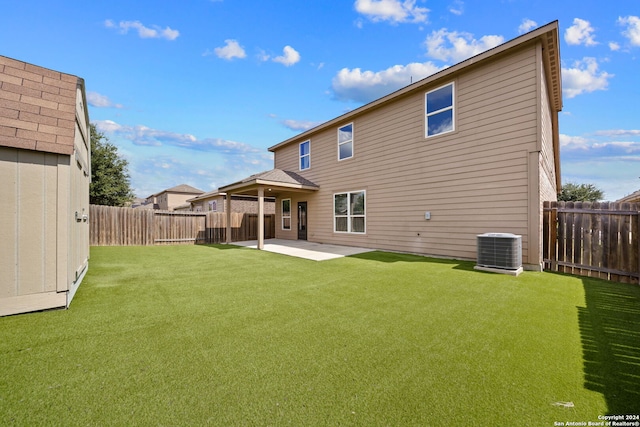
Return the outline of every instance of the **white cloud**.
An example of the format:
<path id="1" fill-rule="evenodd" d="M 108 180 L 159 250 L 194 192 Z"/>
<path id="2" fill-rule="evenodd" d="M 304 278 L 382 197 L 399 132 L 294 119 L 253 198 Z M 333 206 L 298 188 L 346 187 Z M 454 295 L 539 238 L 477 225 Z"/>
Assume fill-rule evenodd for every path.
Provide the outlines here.
<path id="1" fill-rule="evenodd" d="M 617 129 L 610 130 L 601 130 L 594 133 L 599 136 L 620 137 L 622 136 L 627 137 L 636 137 L 640 136 L 640 130 L 632 129 L 633 130 Z"/>
<path id="2" fill-rule="evenodd" d="M 534 21 L 530 19 L 526 18 L 522 20 L 522 22 L 518 28 L 518 34 L 522 34 L 526 33 L 530 31 L 534 28 L 538 26 L 538 24 Z"/>
<path id="3" fill-rule="evenodd" d="M 611 51 L 616 51 L 620 50 L 620 45 L 616 42 L 609 42 L 609 44 L 608 45 Z"/>
<path id="4" fill-rule="evenodd" d="M 332 79 L 332 89 L 336 98 L 343 100 L 350 100 L 362 103 L 368 102 L 386 95 L 405 86 L 435 73 L 443 69 L 430 62 L 424 63 L 413 63 L 406 65 L 396 65 L 385 70 L 376 72 L 370 71 L 363 71 L 359 68 L 352 69 L 344 68 Z"/>
<path id="5" fill-rule="evenodd" d="M 563 182 L 593 183 L 604 191 L 607 200 L 615 200 L 638 189 L 637 178 L 637 173 L 640 162 L 640 141 L 636 141 L 640 135 L 640 130 L 602 130 L 586 136 L 572 136 L 561 134 L 560 138 Z"/>
<path id="6" fill-rule="evenodd" d="M 626 30 L 622 34 L 629 39 L 630 43 L 635 46 L 640 46 L 640 17 L 636 16 L 628 16 L 626 17 L 619 17 L 617 22 L 620 25 L 626 26 Z"/>
<path id="7" fill-rule="evenodd" d="M 96 92 L 87 92 L 86 95 L 88 105 L 98 108 L 116 108 L 120 109 L 124 106 L 121 104 L 114 103 L 106 96 L 100 94 Z"/>
<path id="8" fill-rule="evenodd" d="M 423 22 L 427 22 L 427 15 L 430 9 L 416 6 L 416 0 L 356 0 L 355 5 L 356 11 L 368 17 L 374 22 L 387 21 L 394 23 L 402 23 L 409 22 L 414 23 Z"/>
<path id="9" fill-rule="evenodd" d="M 253 153 L 261 153 L 263 151 L 247 144 L 218 138 L 211 138 L 199 139 L 190 134 L 185 134 L 150 128 L 143 125 L 127 126 L 129 125 L 122 125 L 110 120 L 95 121 L 97 129 L 103 132 L 116 135 L 130 141 L 135 145 L 142 146 L 152 146 L 156 147 L 167 146 L 178 147 L 190 150 L 203 151 L 209 151 L 240 154 Z"/>
<path id="10" fill-rule="evenodd" d="M 98 120 L 93 122 L 96 126 L 97 130 L 106 133 L 113 133 L 118 132 L 121 128 L 121 126 L 117 123 L 113 121 L 109 120 Z"/>
<path id="11" fill-rule="evenodd" d="M 444 28 L 433 32 L 426 39 L 424 43 L 427 49 L 427 56 L 437 60 L 458 62 L 483 52 L 496 46 L 504 42 L 504 37 L 495 35 L 487 35 L 482 37 L 478 40 L 474 39 L 472 34 L 454 31 L 450 32 Z"/>
<path id="12" fill-rule="evenodd" d="M 293 65 L 300 61 L 300 54 L 292 47 L 287 45 L 283 49 L 283 55 L 273 58 L 273 61 L 280 63 L 288 67 Z"/>
<path id="13" fill-rule="evenodd" d="M 297 131 L 305 131 L 317 126 L 322 122 L 310 121 L 303 121 L 290 119 L 286 119 L 281 122 L 284 126 L 292 130 Z"/>
<path id="14" fill-rule="evenodd" d="M 589 93 L 598 90 L 606 90 L 608 86 L 608 82 L 614 75 L 606 72 L 598 70 L 598 64 L 595 58 L 585 57 L 582 61 L 575 61 L 572 68 L 562 68 L 562 79 L 563 91 L 567 98 L 572 98 L 583 93 Z"/>
<path id="15" fill-rule="evenodd" d="M 260 49 L 257 55 L 258 60 L 261 61 L 265 62 L 269 60 L 272 57 L 264 51 L 265 50 Z"/>
<path id="16" fill-rule="evenodd" d="M 459 16 L 463 14 L 464 12 L 464 2 L 460 0 L 455 0 L 449 8 L 449 12 L 450 12 L 455 15 Z"/>
<path id="17" fill-rule="evenodd" d="M 110 120 L 93 121 L 98 130 L 104 133 L 116 146 L 119 153 L 128 160 L 132 186 L 137 195 L 146 196 L 162 189 L 184 183 L 206 190 L 234 182 L 253 174 L 273 167 L 273 155 L 262 148 L 255 147 L 245 143 L 217 138 L 209 138 L 199 139 L 193 135 L 152 128 L 142 125 L 133 126 L 120 124 Z"/>
<path id="18" fill-rule="evenodd" d="M 175 40 L 180 34 L 178 30 L 174 30 L 169 27 L 162 28 L 156 25 L 151 28 L 144 25 L 139 21 L 121 21 L 117 24 L 111 20 L 105 20 L 104 24 L 106 28 L 118 29 L 121 34 L 127 34 L 130 29 L 137 30 L 139 37 L 144 38 L 161 38 L 169 40 Z"/>
<path id="19" fill-rule="evenodd" d="M 593 35 L 594 29 L 591 25 L 590 22 L 579 18 L 575 18 L 572 25 L 565 32 L 565 41 L 571 45 L 578 45 L 593 46 L 598 44 L 595 40 L 595 36 Z"/>
<path id="20" fill-rule="evenodd" d="M 246 54 L 245 50 L 240 45 L 237 40 L 231 39 L 225 39 L 225 46 L 221 47 L 214 48 L 214 54 L 220 58 L 227 60 L 231 60 L 234 58 L 245 58 Z M 205 52 L 205 56 L 210 54 L 210 52 Z"/>
<path id="21" fill-rule="evenodd" d="M 586 148 L 589 141 L 585 138 L 580 136 L 571 136 L 564 134 L 559 134 L 560 147 Z"/>

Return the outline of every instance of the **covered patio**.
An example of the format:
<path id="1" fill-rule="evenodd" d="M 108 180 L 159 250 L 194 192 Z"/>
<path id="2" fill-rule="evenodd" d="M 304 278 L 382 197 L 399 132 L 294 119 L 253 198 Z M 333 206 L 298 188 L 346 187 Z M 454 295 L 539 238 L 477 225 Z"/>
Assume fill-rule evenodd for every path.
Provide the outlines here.
<path id="1" fill-rule="evenodd" d="M 268 171 L 253 175 L 241 181 L 219 188 L 219 192 L 224 192 L 228 195 L 225 199 L 225 211 L 227 215 L 227 222 L 226 243 L 231 244 L 231 208 L 230 204 L 232 195 L 244 195 L 253 196 L 258 198 L 258 238 L 256 244 L 257 249 L 262 250 L 265 248 L 264 237 L 264 197 L 277 197 L 281 192 L 293 193 L 297 192 L 302 193 L 313 193 L 319 190 L 319 186 L 294 172 L 277 169 L 273 169 Z"/>

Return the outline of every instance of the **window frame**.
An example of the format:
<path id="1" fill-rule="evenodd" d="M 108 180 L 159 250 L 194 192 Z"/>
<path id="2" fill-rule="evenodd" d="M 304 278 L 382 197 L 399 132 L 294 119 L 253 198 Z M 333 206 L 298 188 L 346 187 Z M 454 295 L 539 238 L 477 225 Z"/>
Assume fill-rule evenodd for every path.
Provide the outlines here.
<path id="1" fill-rule="evenodd" d="M 424 104 L 424 125 L 425 127 L 424 132 L 425 138 L 430 138 L 456 131 L 456 122 L 455 118 L 456 104 L 456 99 L 455 80 L 435 88 L 425 93 Z M 429 113 L 427 109 L 428 95 L 432 93 L 447 87 L 447 86 L 451 86 L 451 105 Z M 428 119 L 430 117 L 451 110 L 451 129 L 449 130 L 429 135 L 429 124 Z"/>
<path id="2" fill-rule="evenodd" d="M 354 157 L 354 133 L 355 133 L 354 129 L 355 127 L 353 121 L 337 128 L 337 145 L 338 151 L 337 153 L 338 161 L 348 160 Z M 340 130 L 348 126 L 351 126 L 351 139 L 346 141 L 340 142 Z M 351 154 L 347 157 L 341 158 L 341 152 L 340 147 L 346 144 L 351 142 Z"/>
<path id="3" fill-rule="evenodd" d="M 366 205 L 367 199 L 366 190 L 356 190 L 352 191 L 348 191 L 335 193 L 333 195 L 333 232 L 343 234 L 355 234 L 362 235 L 366 234 L 366 216 L 367 210 Z M 364 199 L 363 210 L 363 214 L 353 214 L 351 211 L 351 196 L 362 192 Z M 336 215 L 336 195 L 346 195 L 347 199 L 347 215 Z M 364 221 L 363 226 L 363 231 L 353 231 L 352 222 L 353 218 L 363 218 Z M 337 218 L 347 218 L 347 231 L 337 230 Z"/>
<path id="4" fill-rule="evenodd" d="M 311 168 L 310 154 L 311 148 L 311 140 L 309 139 L 299 143 L 298 153 L 299 159 L 299 171 L 307 170 Z M 308 153 L 304 155 L 301 153 L 301 149 L 304 144 L 308 144 Z M 307 168 L 303 168 L 303 158 L 307 158 L 308 162 Z"/>
<path id="5" fill-rule="evenodd" d="M 281 229 L 284 231 L 289 231 L 292 229 L 291 226 L 291 202 L 292 204 L 291 198 L 286 198 L 288 199 L 282 199 L 281 202 Z M 289 203 L 289 214 L 285 216 L 284 204 L 287 200 Z M 285 219 L 289 219 L 289 224 L 288 228 L 285 227 Z"/>

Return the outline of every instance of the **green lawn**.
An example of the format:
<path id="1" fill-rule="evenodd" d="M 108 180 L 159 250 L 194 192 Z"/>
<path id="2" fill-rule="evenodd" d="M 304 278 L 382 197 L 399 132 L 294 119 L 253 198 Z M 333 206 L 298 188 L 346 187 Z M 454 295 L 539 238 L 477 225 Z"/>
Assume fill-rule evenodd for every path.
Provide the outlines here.
<path id="1" fill-rule="evenodd" d="M 640 413 L 640 287 L 556 274 L 526 272 L 518 278 L 474 271 L 472 263 L 375 252 L 321 263 L 238 247 L 216 246 L 97 247 L 91 249 L 90 270 L 69 309 L 0 318 L 0 425 L 65 425 L 366 426 L 515 425 L 552 426 L 556 422 L 593 422 L 605 414 Z"/>

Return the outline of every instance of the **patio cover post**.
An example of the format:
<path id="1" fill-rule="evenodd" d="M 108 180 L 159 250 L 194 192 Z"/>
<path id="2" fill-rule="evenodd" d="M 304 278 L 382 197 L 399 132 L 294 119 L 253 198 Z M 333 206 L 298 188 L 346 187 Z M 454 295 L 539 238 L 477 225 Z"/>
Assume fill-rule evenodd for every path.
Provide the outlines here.
<path id="1" fill-rule="evenodd" d="M 225 202 L 226 224 L 226 243 L 229 244 L 232 242 L 231 236 L 232 232 L 231 223 L 231 194 L 227 193 L 225 197 Z"/>
<path id="2" fill-rule="evenodd" d="M 264 188 L 259 186 L 258 191 L 258 244 L 257 246 L 259 250 L 264 249 Z"/>

